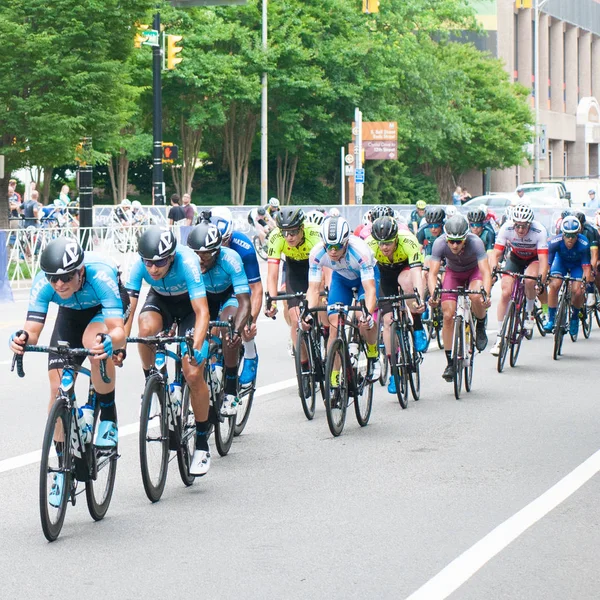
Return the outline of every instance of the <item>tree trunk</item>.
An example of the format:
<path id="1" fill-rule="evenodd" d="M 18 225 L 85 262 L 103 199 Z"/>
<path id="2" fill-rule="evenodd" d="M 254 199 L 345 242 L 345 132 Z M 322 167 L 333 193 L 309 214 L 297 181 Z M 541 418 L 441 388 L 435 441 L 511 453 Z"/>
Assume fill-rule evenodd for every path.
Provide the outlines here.
<path id="1" fill-rule="evenodd" d="M 126 149 L 121 148 L 118 160 L 118 168 L 117 173 L 118 177 L 117 204 L 121 200 L 127 198 L 128 178 L 128 173 L 129 161 Z"/>
<path id="2" fill-rule="evenodd" d="M 112 155 L 108 163 L 108 171 L 111 184 L 112 193 L 113 199 L 113 204 L 117 204 L 117 197 L 118 193 L 116 181 L 115 176 L 115 172 Z"/>
<path id="3" fill-rule="evenodd" d="M 286 205 L 290 203 L 294 180 L 298 162 L 298 156 L 295 156 L 290 159 L 287 149 L 285 155 L 284 159 L 279 153 L 277 157 L 277 173 L 276 177 L 277 181 L 277 196 L 281 203 Z"/>
<path id="4" fill-rule="evenodd" d="M 437 166 L 433 169 L 434 177 L 437 186 L 441 204 L 452 204 L 452 196 L 457 184 L 452 170 L 449 165 L 444 165 L 442 166 Z"/>
<path id="5" fill-rule="evenodd" d="M 5 170 L 5 177 L 0 179 L 0 206 L 5 207 L 0 212 L 0 229 L 6 230 L 9 229 L 9 215 L 10 213 L 8 203 L 8 185 L 11 173 L 7 167 Z"/>
<path id="6" fill-rule="evenodd" d="M 50 166 L 44 166 L 43 168 L 44 174 L 44 178 L 42 190 L 42 196 L 44 204 L 49 204 L 50 198 L 49 199 L 50 193 L 50 188 L 54 167 Z"/>
<path id="7" fill-rule="evenodd" d="M 234 102 L 229 109 L 227 122 L 224 129 L 224 158 L 230 171 L 231 191 L 231 201 L 233 205 L 243 205 L 245 201 L 245 196 L 248 177 L 249 163 L 251 153 L 259 116 L 248 107 L 239 106 Z"/>

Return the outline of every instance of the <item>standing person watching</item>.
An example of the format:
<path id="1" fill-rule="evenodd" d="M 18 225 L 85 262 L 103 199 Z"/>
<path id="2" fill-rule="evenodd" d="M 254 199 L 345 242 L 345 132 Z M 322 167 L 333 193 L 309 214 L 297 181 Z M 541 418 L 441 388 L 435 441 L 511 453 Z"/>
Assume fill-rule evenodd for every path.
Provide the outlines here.
<path id="1" fill-rule="evenodd" d="M 186 220 L 186 216 L 185 212 L 180 203 L 180 198 L 178 194 L 173 194 L 170 199 L 171 207 L 169 211 L 167 216 L 169 225 L 173 226 L 174 224 L 183 225 L 187 224 Z"/>

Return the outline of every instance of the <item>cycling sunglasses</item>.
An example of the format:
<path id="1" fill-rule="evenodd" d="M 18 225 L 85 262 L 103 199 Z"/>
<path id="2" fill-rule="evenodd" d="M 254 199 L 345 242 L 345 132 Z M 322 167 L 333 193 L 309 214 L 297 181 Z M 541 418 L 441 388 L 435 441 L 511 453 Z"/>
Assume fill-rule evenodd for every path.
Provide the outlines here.
<path id="1" fill-rule="evenodd" d="M 68 283 L 72 281 L 77 273 L 77 271 L 73 271 L 68 273 L 57 275 L 49 274 L 45 274 L 46 278 L 50 283 L 55 284 L 59 281 L 64 283 Z"/>
<path id="2" fill-rule="evenodd" d="M 289 237 L 296 236 L 301 232 L 300 228 L 296 228 L 298 229 L 285 229 L 281 231 L 283 236 L 285 237 Z"/>
<path id="3" fill-rule="evenodd" d="M 472 227 L 474 228 L 479 227 L 483 227 L 483 223 L 477 223 L 473 222 L 469 224 L 471 228 Z"/>
<path id="4" fill-rule="evenodd" d="M 566 239 L 576 239 L 578 236 L 578 234 L 574 233 L 563 233 L 563 237 Z"/>
<path id="5" fill-rule="evenodd" d="M 430 228 L 440 228 L 444 225 L 441 223 L 433 223 L 435 224 L 430 224 Z"/>
<path id="6" fill-rule="evenodd" d="M 515 223 L 514 226 L 515 229 L 524 230 L 528 228 L 529 228 L 529 223 Z"/>
<path id="7" fill-rule="evenodd" d="M 146 267 L 150 267 L 154 266 L 159 268 L 167 265 L 170 257 L 165 257 L 165 258 L 157 260 L 145 259 L 143 261 Z"/>
<path id="8" fill-rule="evenodd" d="M 342 250 L 345 246 L 345 244 L 341 243 L 343 244 L 326 244 L 325 247 L 326 251 L 337 251 Z"/>
<path id="9" fill-rule="evenodd" d="M 448 244 L 453 245 L 458 245 L 462 243 L 462 242 L 466 240 L 463 238 L 459 239 L 455 239 L 447 238 L 447 240 Z"/>
<path id="10" fill-rule="evenodd" d="M 386 240 L 378 241 L 378 245 L 381 246 L 388 246 L 392 245 L 397 241 L 394 239 L 390 239 L 392 240 Z"/>

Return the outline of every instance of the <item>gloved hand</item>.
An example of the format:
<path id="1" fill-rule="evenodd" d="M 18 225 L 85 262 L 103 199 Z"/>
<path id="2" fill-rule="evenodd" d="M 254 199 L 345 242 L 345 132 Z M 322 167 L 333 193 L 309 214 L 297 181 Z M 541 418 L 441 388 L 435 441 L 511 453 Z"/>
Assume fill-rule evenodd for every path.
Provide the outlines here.
<path id="1" fill-rule="evenodd" d="M 106 353 L 108 357 L 111 357 L 113 353 L 113 345 L 112 338 L 107 333 L 100 342 L 102 345 L 104 352 Z"/>
<path id="2" fill-rule="evenodd" d="M 205 340 L 200 351 L 194 348 L 194 360 L 198 365 L 202 362 L 207 359 L 209 352 L 209 345 L 207 340 Z M 183 353 L 187 355 L 187 348 L 185 348 Z"/>

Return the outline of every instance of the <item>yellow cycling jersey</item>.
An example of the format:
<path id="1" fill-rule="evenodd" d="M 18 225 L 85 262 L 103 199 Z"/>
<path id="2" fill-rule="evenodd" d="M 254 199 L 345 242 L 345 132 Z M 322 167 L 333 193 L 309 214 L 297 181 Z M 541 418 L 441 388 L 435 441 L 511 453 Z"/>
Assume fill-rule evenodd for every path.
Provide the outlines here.
<path id="1" fill-rule="evenodd" d="M 374 253 L 376 261 L 380 267 L 386 268 L 393 268 L 408 264 L 411 267 L 422 266 L 423 262 L 423 258 L 418 241 L 412 233 L 401 231 L 396 236 L 397 247 L 391 259 L 385 256 L 380 249 L 377 241 L 370 235 L 366 241 Z"/>
<path id="2" fill-rule="evenodd" d="M 281 258 L 281 254 L 285 255 L 287 259 L 294 261 L 308 261 L 310 253 L 313 247 L 321 241 L 320 234 L 321 226 L 311 223 L 304 222 L 304 238 L 300 244 L 296 247 L 291 247 L 279 228 L 274 229 L 269 236 L 268 241 L 268 262 L 278 262 Z"/>

